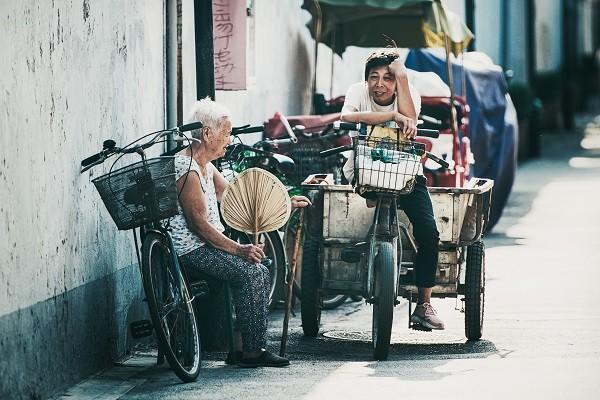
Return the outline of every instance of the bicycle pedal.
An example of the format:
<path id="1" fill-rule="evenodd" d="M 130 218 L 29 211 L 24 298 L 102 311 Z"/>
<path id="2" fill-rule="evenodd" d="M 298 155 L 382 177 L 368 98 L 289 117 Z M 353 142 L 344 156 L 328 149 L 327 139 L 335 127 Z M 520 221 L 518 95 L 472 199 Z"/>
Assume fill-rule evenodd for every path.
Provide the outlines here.
<path id="1" fill-rule="evenodd" d="M 419 323 L 411 323 L 410 326 L 411 329 L 421 331 L 431 332 L 433 330 L 431 329 L 426 327 Z"/>
<path id="2" fill-rule="evenodd" d="M 153 326 L 150 320 L 140 320 L 139 321 L 135 321 L 130 324 L 130 331 L 133 338 L 137 339 L 152 335 L 153 330 Z"/>

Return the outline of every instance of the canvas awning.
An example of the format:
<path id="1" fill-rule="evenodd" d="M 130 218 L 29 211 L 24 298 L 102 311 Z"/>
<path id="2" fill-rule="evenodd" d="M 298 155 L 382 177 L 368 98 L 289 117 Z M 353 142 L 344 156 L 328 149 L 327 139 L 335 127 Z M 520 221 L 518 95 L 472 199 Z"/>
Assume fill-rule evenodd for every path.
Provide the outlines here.
<path id="1" fill-rule="evenodd" d="M 450 49 L 456 56 L 468 45 L 474 36 L 459 17 L 445 8 L 439 0 L 304 0 L 302 7 L 310 12 L 313 18 L 307 25 L 316 41 L 326 44 L 340 56 L 348 46 L 367 47 L 383 47 L 387 45 L 385 36 L 394 40 L 398 47 L 418 48 L 431 47 L 444 47 L 445 34 L 450 40 Z"/>

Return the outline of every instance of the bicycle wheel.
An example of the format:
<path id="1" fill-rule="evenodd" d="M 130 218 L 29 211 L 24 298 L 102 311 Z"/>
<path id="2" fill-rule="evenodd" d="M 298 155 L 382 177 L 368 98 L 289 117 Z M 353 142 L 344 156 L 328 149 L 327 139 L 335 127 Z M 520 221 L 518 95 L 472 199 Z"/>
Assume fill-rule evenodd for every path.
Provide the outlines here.
<path id="1" fill-rule="evenodd" d="M 483 241 L 479 241 L 467 247 L 465 286 L 465 331 L 466 337 L 470 340 L 477 340 L 481 338 L 483 329 L 485 291 L 485 249 Z"/>
<path id="2" fill-rule="evenodd" d="M 269 269 L 270 277 L 269 306 L 274 299 L 283 299 L 284 283 L 284 276 L 286 269 L 286 257 L 283 242 L 277 230 L 269 233 L 261 233 L 259 236 L 259 243 L 264 245 L 265 256 L 273 261 Z M 246 244 L 251 243 L 251 239 L 248 234 L 241 232 L 236 232 L 238 242 Z"/>
<path id="3" fill-rule="evenodd" d="M 159 346 L 177 376 L 184 382 L 190 382 L 195 381 L 199 373 L 201 361 L 201 349 L 199 333 L 190 294 L 180 270 L 173 264 L 167 239 L 161 234 L 154 232 L 147 233 L 142 246 L 142 280 L 152 321 L 156 334 Z"/>
<path id="4" fill-rule="evenodd" d="M 383 242 L 380 246 L 378 255 L 375 260 L 375 279 L 372 327 L 372 334 L 373 352 L 375 360 L 386 360 L 388 356 L 391 338 L 394 305 L 395 301 L 395 287 L 394 271 L 395 267 L 394 263 L 393 246 L 391 242 Z"/>
<path id="5" fill-rule="evenodd" d="M 321 315 L 322 299 L 320 292 L 320 271 L 319 242 L 313 239 L 306 238 L 303 247 L 303 254 L 301 284 L 301 316 L 303 332 L 305 336 L 314 337 L 318 335 Z"/>
<path id="6" fill-rule="evenodd" d="M 322 297 L 322 309 L 329 310 L 336 308 L 343 304 L 347 300 L 348 296 L 346 295 L 341 294 L 337 295 L 327 295 Z M 296 224 L 291 223 L 286 226 L 283 243 L 287 254 L 292 254 L 294 242 L 296 231 L 295 233 Z M 302 300 L 301 279 L 302 264 L 301 260 L 303 256 L 301 254 L 296 270 L 296 276 L 293 283 L 293 293 L 296 298 Z M 289 269 L 284 269 L 286 278 L 289 273 Z M 284 291 L 281 298 L 285 298 L 286 294 Z M 290 266 L 286 262 L 286 266 Z"/>

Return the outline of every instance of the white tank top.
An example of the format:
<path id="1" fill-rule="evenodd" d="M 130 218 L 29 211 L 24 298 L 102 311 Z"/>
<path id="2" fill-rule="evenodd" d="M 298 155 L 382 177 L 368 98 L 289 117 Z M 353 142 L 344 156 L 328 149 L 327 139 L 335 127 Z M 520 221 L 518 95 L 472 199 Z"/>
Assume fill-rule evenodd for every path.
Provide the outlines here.
<path id="1" fill-rule="evenodd" d="M 185 179 L 185 174 L 189 171 L 196 171 L 199 176 L 202 190 L 203 190 L 207 206 L 208 222 L 216 229 L 221 232 L 225 231 L 220 219 L 216 192 L 213 179 L 215 168 L 211 162 L 206 165 L 207 175 L 206 180 L 202 175 L 199 166 L 193 158 L 182 155 L 176 155 L 174 160 L 175 164 L 176 180 Z M 182 208 L 178 204 L 178 214 L 172 217 L 170 224 L 172 228 L 171 234 L 177 254 L 182 256 L 206 244 L 202 239 L 188 228 Z"/>

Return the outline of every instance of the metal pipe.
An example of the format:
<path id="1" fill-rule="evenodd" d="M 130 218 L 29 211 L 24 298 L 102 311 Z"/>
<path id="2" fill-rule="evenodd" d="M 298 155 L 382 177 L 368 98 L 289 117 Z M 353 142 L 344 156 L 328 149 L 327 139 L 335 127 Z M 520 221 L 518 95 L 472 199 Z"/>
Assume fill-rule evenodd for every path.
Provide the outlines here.
<path id="1" fill-rule="evenodd" d="M 196 70 L 196 81 L 197 99 L 201 99 L 207 96 L 214 100 L 215 96 L 214 62 L 213 55 L 214 51 L 213 42 L 213 12 L 211 0 L 194 0 L 194 7 L 195 36 Z"/>
<path id="2" fill-rule="evenodd" d="M 465 0 L 466 22 L 467 26 L 475 36 L 475 0 Z M 467 50 L 470 51 L 475 51 L 475 39 L 470 41 Z"/>

